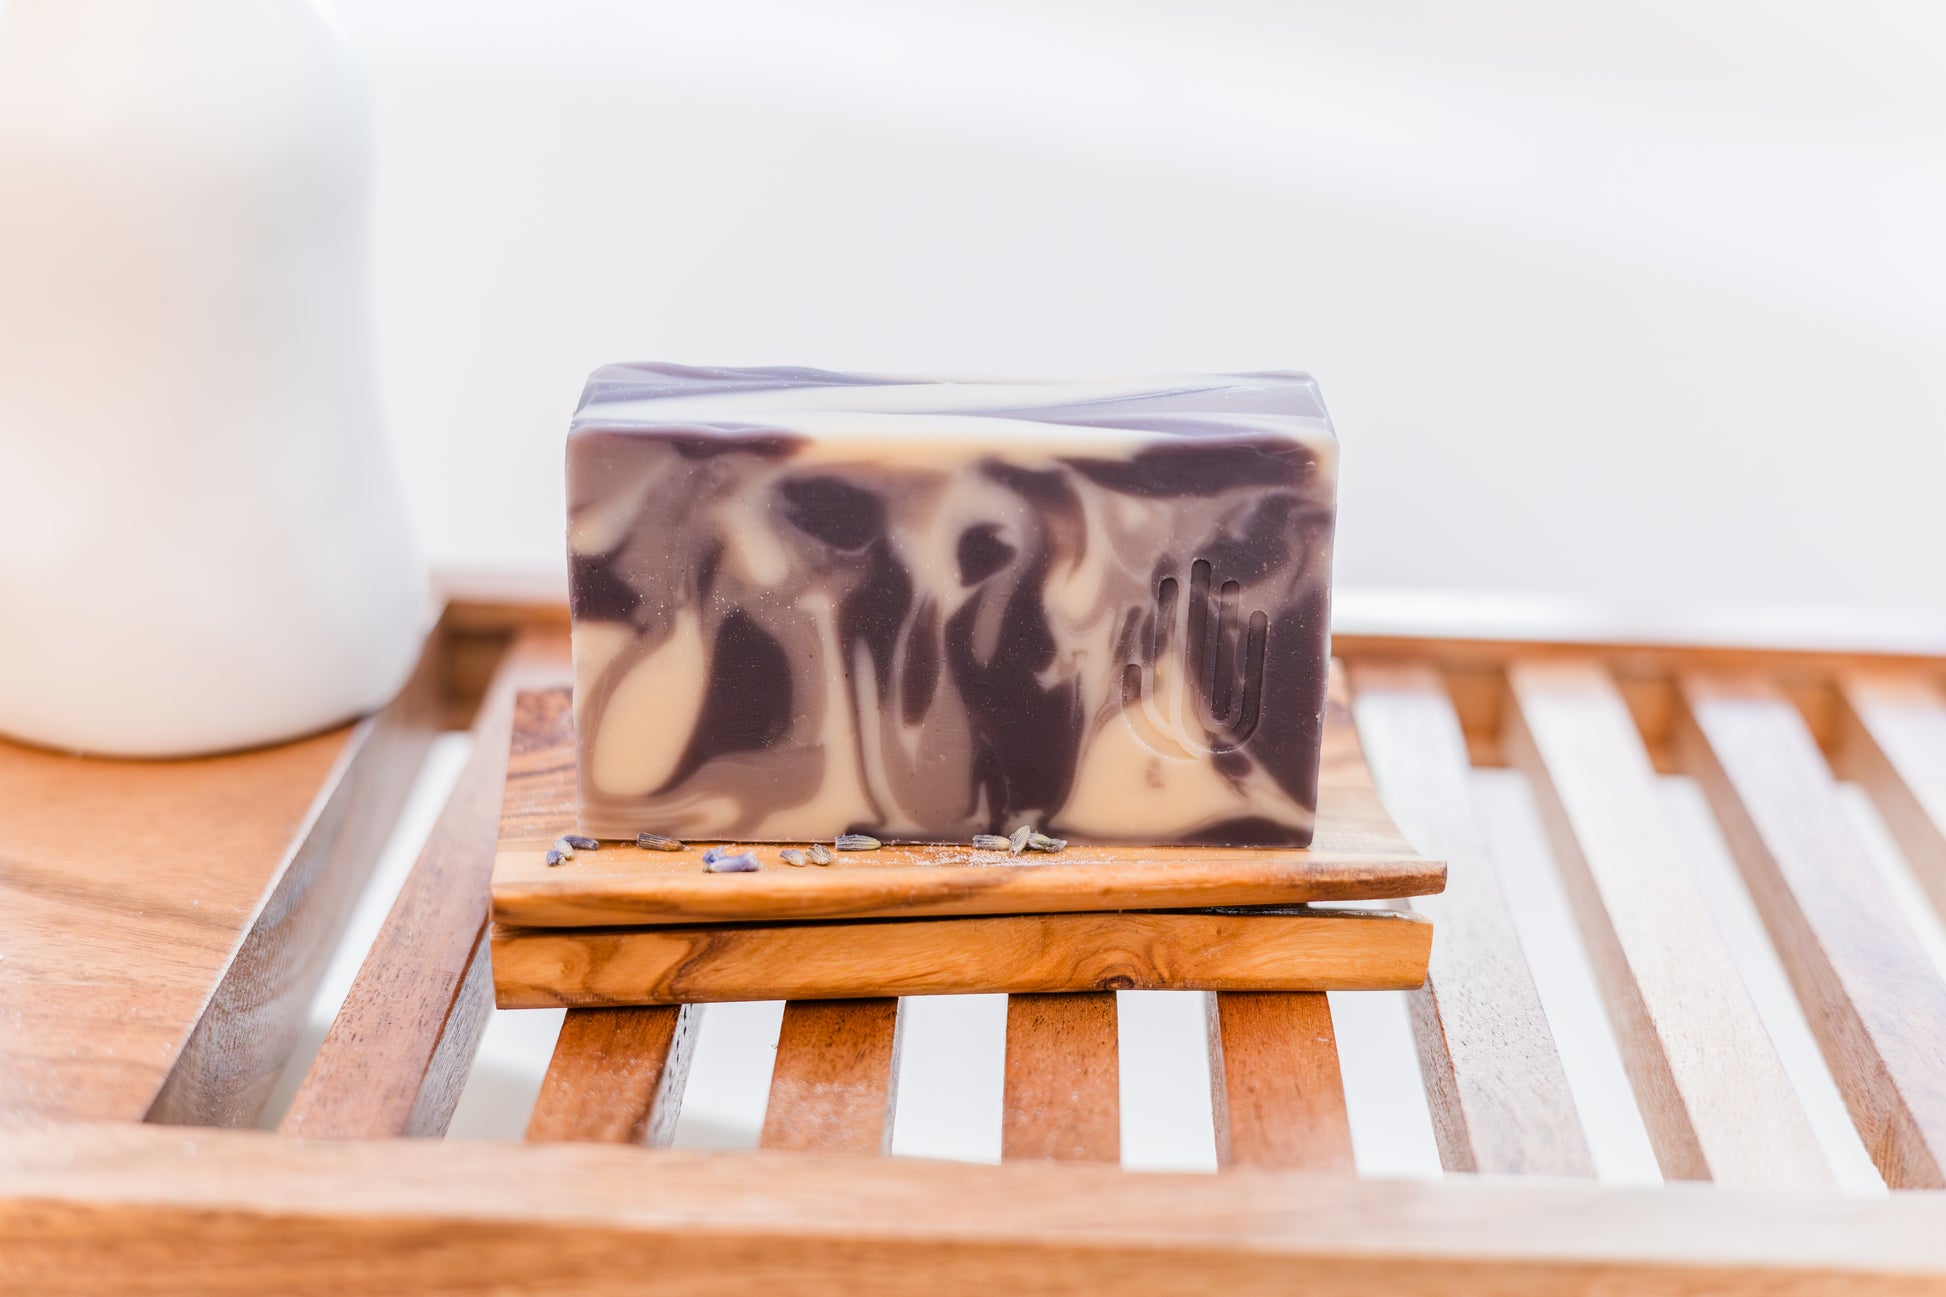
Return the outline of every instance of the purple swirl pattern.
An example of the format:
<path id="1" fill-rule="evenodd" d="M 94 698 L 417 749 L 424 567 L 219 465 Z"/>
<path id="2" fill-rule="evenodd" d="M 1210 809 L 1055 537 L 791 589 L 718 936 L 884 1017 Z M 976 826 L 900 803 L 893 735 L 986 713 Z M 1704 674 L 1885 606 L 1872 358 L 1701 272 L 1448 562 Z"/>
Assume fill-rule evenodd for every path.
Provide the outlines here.
<path id="1" fill-rule="evenodd" d="M 629 364 L 593 375 L 568 437 L 569 538 L 582 829 L 597 836 L 806 841 L 859 831 L 889 841 L 959 841 L 1028 824 L 1076 841 L 1305 846 L 1313 833 L 1326 674 L 1337 445 L 1313 381 L 1297 373 L 1075 383 L 927 381 L 785 369 L 713 370 Z"/>

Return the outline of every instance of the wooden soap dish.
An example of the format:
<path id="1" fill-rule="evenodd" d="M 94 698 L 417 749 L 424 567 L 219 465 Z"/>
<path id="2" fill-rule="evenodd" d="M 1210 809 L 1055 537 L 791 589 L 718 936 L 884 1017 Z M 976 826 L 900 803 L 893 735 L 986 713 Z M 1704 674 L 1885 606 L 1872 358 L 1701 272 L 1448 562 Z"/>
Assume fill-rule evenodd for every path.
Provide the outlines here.
<path id="1" fill-rule="evenodd" d="M 1411 987 L 1424 981 L 1431 925 L 1405 912 L 1311 909 L 1308 902 L 1387 901 L 1443 890 L 1445 867 L 1416 853 L 1391 822 L 1374 790 L 1336 680 L 1326 718 L 1318 831 L 1311 849 L 1072 846 L 1057 855 L 1010 856 L 953 845 L 889 845 L 875 852 L 839 852 L 829 866 L 790 867 L 779 860 L 780 844 L 751 848 L 765 866 L 756 873 L 705 873 L 700 842 L 684 852 L 657 852 L 612 842 L 555 867 L 544 862 L 553 839 L 573 830 L 576 796 L 571 695 L 563 686 L 518 694 L 491 895 L 495 984 L 501 1007 L 620 1005 L 718 1000 L 1146 988 L 1304 991 Z"/>
<path id="2" fill-rule="evenodd" d="M 1017 858 L 960 845 L 890 845 L 873 852 L 838 852 L 830 865 L 795 868 L 779 863 L 779 844 L 751 848 L 765 867 L 753 874 L 705 874 L 699 842 L 686 852 L 656 852 L 612 842 L 552 868 L 544 860 L 557 836 L 574 831 L 575 767 L 570 691 L 566 687 L 525 691 L 519 695 L 491 891 L 492 919 L 531 928 L 1006 914 L 1261 905 L 1401 898 L 1443 891 L 1446 867 L 1417 853 L 1394 826 L 1376 794 L 1335 679 L 1326 718 L 1318 829 L 1311 849 L 1071 846 L 1057 855 L 1030 853 Z"/>

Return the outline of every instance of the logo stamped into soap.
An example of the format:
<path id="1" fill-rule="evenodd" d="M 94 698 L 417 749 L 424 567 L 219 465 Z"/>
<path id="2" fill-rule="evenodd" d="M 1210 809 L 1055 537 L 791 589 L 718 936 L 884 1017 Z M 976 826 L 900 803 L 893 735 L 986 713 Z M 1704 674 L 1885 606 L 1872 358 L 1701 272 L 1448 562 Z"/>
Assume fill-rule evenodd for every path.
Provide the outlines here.
<path id="1" fill-rule="evenodd" d="M 1241 584 L 1231 580 L 1216 586 L 1211 563 L 1198 559 L 1191 565 L 1187 600 L 1181 598 L 1180 582 L 1172 575 L 1158 581 L 1151 631 L 1138 649 L 1142 660 L 1124 664 L 1122 679 L 1123 714 L 1139 740 L 1158 756 L 1187 761 L 1242 748 L 1257 727 L 1261 713 L 1269 617 L 1260 610 L 1241 616 Z"/>

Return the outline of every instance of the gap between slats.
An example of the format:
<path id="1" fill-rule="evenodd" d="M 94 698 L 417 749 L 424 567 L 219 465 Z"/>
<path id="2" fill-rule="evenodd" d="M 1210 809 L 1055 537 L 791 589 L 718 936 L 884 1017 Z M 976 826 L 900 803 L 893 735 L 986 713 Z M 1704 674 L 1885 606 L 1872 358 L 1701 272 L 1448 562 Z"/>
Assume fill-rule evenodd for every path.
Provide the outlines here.
<path id="1" fill-rule="evenodd" d="M 1447 863 L 1447 890 L 1410 903 L 1437 925 L 1426 985 L 1408 995 L 1413 1030 L 1442 1164 L 1451 1171 L 1591 1177 L 1594 1167 L 1561 1061 L 1490 859 L 1481 841 L 1469 790 L 1471 769 L 1465 737 L 1440 675 L 1426 666 L 1355 663 L 1350 672 L 1353 711 L 1364 753 L 1387 809 L 1415 848 Z"/>
<path id="2" fill-rule="evenodd" d="M 1592 662 L 1516 663 L 1511 669 L 1507 748 L 1532 785 L 1597 975 L 1648 1133 L 1665 1176 L 1742 1185 L 1829 1187 L 1834 1181 L 1770 1038 L 1710 918 L 1657 798 L 1651 763 L 1619 691 L 1604 670 Z"/>
<path id="3" fill-rule="evenodd" d="M 361 893 L 370 885 L 386 844 L 397 827 L 435 741 L 448 636 L 438 627 L 428 640 L 411 678 L 388 706 L 362 724 L 299 833 L 281 871 L 146 1116 L 149 1121 L 189 1125 L 247 1125 L 259 1121 L 304 1034 L 306 1013 L 329 967 L 333 950 L 344 937 Z"/>
<path id="4" fill-rule="evenodd" d="M 1946 690 L 1910 675 L 1856 674 L 1840 682 L 1840 695 L 1843 703 L 1841 761 L 1846 774 L 1867 789 L 1912 870 L 1942 918 L 1946 918 Z"/>
<path id="5" fill-rule="evenodd" d="M 510 738 L 514 694 L 521 688 L 559 679 L 566 673 L 567 638 L 560 630 L 523 631 L 502 660 L 472 728 L 473 751 L 280 1127 L 285 1134 L 317 1138 L 363 1138 L 444 1133 L 492 1000 L 485 945 L 488 882 Z"/>

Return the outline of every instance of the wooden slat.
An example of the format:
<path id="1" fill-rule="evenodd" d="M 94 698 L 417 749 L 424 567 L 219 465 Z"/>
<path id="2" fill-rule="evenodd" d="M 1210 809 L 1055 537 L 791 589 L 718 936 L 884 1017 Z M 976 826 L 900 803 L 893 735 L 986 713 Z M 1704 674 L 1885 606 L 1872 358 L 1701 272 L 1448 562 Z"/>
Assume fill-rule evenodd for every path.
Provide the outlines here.
<path id="1" fill-rule="evenodd" d="M 1114 992 L 1069 995 L 1013 995 L 1008 1000 L 1001 1156 L 1008 1160 L 1036 1160 L 1118 1162 L 1120 1153 L 1120 1129 L 1117 1000 Z"/>
<path id="2" fill-rule="evenodd" d="M 886 994 L 1042 993 L 1126 989 L 1254 990 L 1306 991 L 1413 988 L 1422 984 L 1434 929 L 1419 916 L 1395 912 L 1310 911 L 1298 906 L 1289 911 L 1051 914 L 833 924 L 769 924 L 597 929 L 492 929 L 497 1003 L 503 1008 L 596 1007 L 700 1001 L 848 998 Z M 732 886 L 739 874 L 714 875 Z"/>
<path id="3" fill-rule="evenodd" d="M 1219 1165 L 1300 1168 L 1332 1172 L 1353 1170 L 1349 1127 L 1329 1006 L 1326 995 L 1229 992 L 1207 995 L 1205 1009 L 1215 1145 Z M 1355 790 L 1360 796 L 1375 796 L 1346 704 L 1348 696 L 1343 670 L 1334 662 L 1329 680 L 1320 779 L 1322 800 L 1341 790 Z"/>
<path id="4" fill-rule="evenodd" d="M 567 1013 L 525 1135 L 535 1142 L 589 1141 L 667 1146 L 673 1136 L 702 1014 L 701 1005 L 603 1010 L 572 1010 Z"/>
<path id="5" fill-rule="evenodd" d="M 791 1001 L 785 1007 L 760 1145 L 768 1149 L 867 1155 L 890 1153 L 901 1040 L 900 1000 L 888 997 L 845 1001 Z"/>
<path id="6" fill-rule="evenodd" d="M 1207 1016 L 1215 1145 L 1219 1166 L 1296 1169 L 1340 1174 L 1354 1171 L 1353 1150 L 1331 1014 L 1325 994 L 1231 993 L 1208 996 Z"/>
<path id="7" fill-rule="evenodd" d="M 487 892 L 516 693 L 521 687 L 556 681 L 567 673 L 567 638 L 555 630 L 522 633 L 503 662 L 473 725 L 473 752 L 281 1125 L 284 1133 L 319 1138 L 443 1133 L 490 1005 L 490 979 L 485 939 Z"/>
<path id="8" fill-rule="evenodd" d="M 491 970 L 487 944 L 482 940 L 475 943 L 423 1070 L 413 1099 L 395 1133 L 408 1136 L 443 1135 L 460 1099 L 491 1009 Z M 372 1120 L 390 1121 L 393 1114 L 382 1114 L 382 1102 L 362 1109 L 357 1099 L 342 1091 L 340 1097 L 351 1099 L 336 1110 L 352 1124 L 340 1129 L 356 1129 L 359 1121 Z M 304 1110 L 312 1137 L 344 1137 L 328 1133 L 334 1129 L 320 1114 L 331 1110 L 317 1100 L 329 1099 L 329 1091 L 318 1091 Z M 285 1133 L 295 1133 L 287 1120 Z M 387 1099 L 403 1092 L 394 1090 Z"/>
<path id="9" fill-rule="evenodd" d="M 410 679 L 392 704 L 360 726 L 366 731 L 346 755 L 253 923 L 148 1113 L 147 1120 L 167 1124 L 240 1126 L 255 1124 L 301 1033 L 313 996 L 350 915 L 390 837 L 441 722 L 441 685 L 444 668 L 443 631 L 434 631 Z"/>
<path id="10" fill-rule="evenodd" d="M 1688 713 L 1680 747 L 1710 797 L 1755 902 L 1869 1152 L 1889 1185 L 1897 1188 L 1946 1186 L 1946 988 L 1843 810 L 1830 772 L 1798 712 L 1770 684 L 1750 676 L 1689 676 L 1681 684 Z"/>
<path id="11" fill-rule="evenodd" d="M 1844 705 L 1840 746 L 1845 774 L 1867 788 L 1914 872 L 1942 916 L 1946 916 L 1946 690 L 1913 673 L 1858 673 L 1847 676 L 1839 686 Z"/>
<path id="12" fill-rule="evenodd" d="M 1301 1291 L 1309 1297 L 1425 1297 L 1457 1293 L 1875 1297 L 1938 1292 L 1946 1280 L 1946 1193 L 1869 1197 L 1683 1187 L 1623 1189 L 1565 1180 L 1461 1176 L 1434 1183 L 1253 1171 L 1217 1175 L 1129 1174 L 1110 1166 L 1023 1164 L 996 1167 L 931 1160 L 637 1150 L 590 1144 L 539 1146 L 467 1141 L 285 1141 L 249 1131 L 185 1132 L 124 1125 L 0 1133 L 0 1279 L 10 1291 L 54 1297 L 130 1292 L 333 1297 L 348 1292 L 569 1294 L 787 1292 L 793 1297 L 1093 1293 L 1149 1297 L 1195 1292 L 1257 1297 Z"/>
<path id="13" fill-rule="evenodd" d="M 253 1121 L 296 1039 L 329 950 L 393 823 L 430 736 L 422 689 L 414 687 L 382 715 L 328 734 L 231 756 L 164 762 L 93 760 L 0 743 L 0 1123 L 89 1117 L 236 1124 Z"/>
<path id="14" fill-rule="evenodd" d="M 1650 762 L 1618 691 L 1600 666 L 1570 662 L 1516 664 L 1509 673 L 1515 706 L 1509 718 L 1508 749 L 1531 781 L 1581 927 L 1648 1133 L 1663 1173 L 1673 1179 L 1711 1179 L 1735 1185 L 1829 1185 L 1830 1173 L 1770 1039 L 1706 910 L 1661 807 Z"/>
<path id="15" fill-rule="evenodd" d="M 1481 840 L 1472 805 L 1467 743 L 1438 673 L 1417 665 L 1359 663 L 1349 670 L 1354 711 L 1367 762 L 1388 808 L 1419 850 L 1447 862 L 1447 889 L 1440 895 L 1416 899 L 1410 907 L 1432 919 L 1436 929 L 1426 985 L 1409 994 L 1412 1025 L 1442 1164 L 1451 1171 L 1591 1177 L 1592 1160 L 1551 1031 L 1494 869 Z"/>

